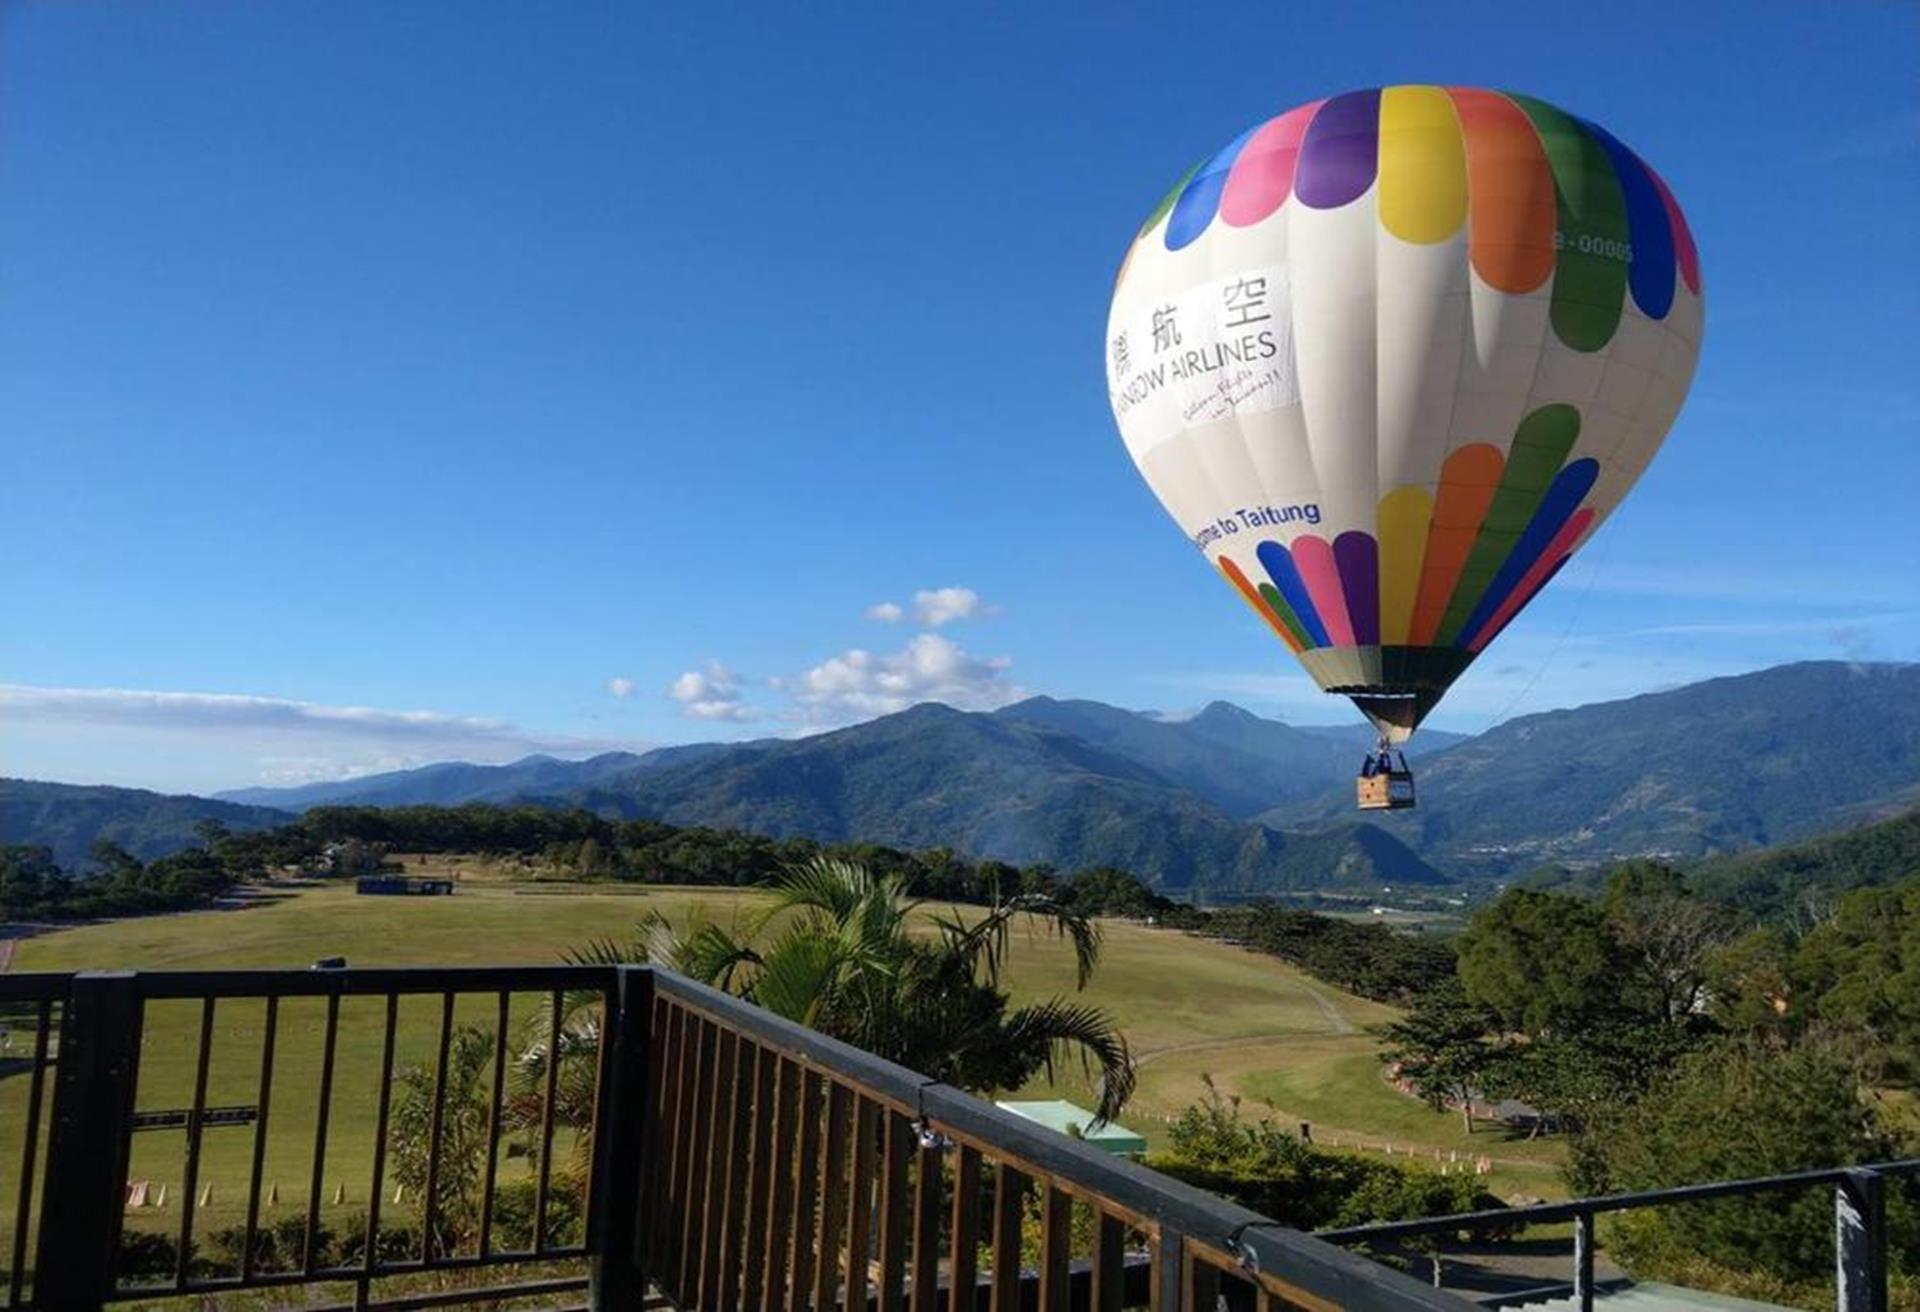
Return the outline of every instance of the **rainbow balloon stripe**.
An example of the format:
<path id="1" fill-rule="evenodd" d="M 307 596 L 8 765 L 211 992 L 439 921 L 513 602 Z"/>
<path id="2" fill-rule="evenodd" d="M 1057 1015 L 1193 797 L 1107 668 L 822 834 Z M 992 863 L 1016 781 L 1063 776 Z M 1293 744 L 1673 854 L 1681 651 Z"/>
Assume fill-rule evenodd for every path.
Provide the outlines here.
<path id="1" fill-rule="evenodd" d="M 1293 109 L 1250 130 L 1190 172 L 1158 205 L 1140 230 L 1143 236 L 1165 218 L 1165 248 L 1177 252 L 1197 240 L 1216 222 L 1243 228 L 1265 221 L 1292 197 L 1309 209 L 1335 209 L 1355 201 L 1377 184 L 1380 223 L 1407 243 L 1430 244 L 1450 239 L 1466 224 L 1471 267 L 1489 286 L 1522 295 L 1552 282 L 1551 323 L 1558 338 L 1574 350 L 1596 351 L 1613 338 L 1626 294 L 1649 319 L 1664 319 L 1672 305 L 1677 275 L 1696 296 L 1700 291 L 1699 262 L 1687 224 L 1662 179 L 1605 129 L 1526 96 L 1473 89 L 1403 86 L 1350 92 Z"/>
<path id="2" fill-rule="evenodd" d="M 1478 653 L 1564 564 L 1595 515 L 1581 504 L 1596 483 L 1600 465 L 1591 458 L 1566 460 L 1580 433 L 1579 414 L 1571 405 L 1553 404 L 1536 409 L 1524 419 L 1506 456 L 1490 443 L 1462 446 L 1447 459 L 1436 496 L 1419 487 L 1402 487 L 1382 498 L 1379 510 L 1380 536 L 1349 530 L 1329 540 L 1310 533 L 1296 537 L 1290 546 L 1267 540 L 1255 552 L 1270 581 L 1254 583 L 1228 558 L 1218 562 L 1224 575 L 1295 653 L 1325 646 L 1450 647 Z"/>
<path id="3" fill-rule="evenodd" d="M 1349 697 L 1391 741 L 1401 741 L 1621 503 L 1671 431 L 1698 363 L 1704 320 L 1699 255 L 1667 184 L 1607 130 L 1537 99 L 1508 92 L 1441 86 L 1395 86 L 1333 95 L 1260 122 L 1194 168 L 1163 199 L 1129 245 L 1117 277 L 1104 341 L 1109 401 L 1131 460 L 1183 533 L 1286 645 L 1321 689 Z"/>

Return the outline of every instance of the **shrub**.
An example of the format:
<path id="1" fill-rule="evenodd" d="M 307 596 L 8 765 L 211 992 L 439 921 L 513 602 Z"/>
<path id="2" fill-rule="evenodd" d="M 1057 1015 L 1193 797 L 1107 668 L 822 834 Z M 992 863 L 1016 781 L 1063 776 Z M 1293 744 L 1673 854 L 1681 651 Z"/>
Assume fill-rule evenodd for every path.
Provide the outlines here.
<path id="1" fill-rule="evenodd" d="M 493 1211 L 493 1244 L 497 1249 L 516 1250 L 531 1249 L 538 1182 L 526 1180 L 500 1184 L 495 1191 Z M 546 1242 L 550 1248 L 581 1243 L 583 1218 L 582 1191 L 575 1180 L 556 1170 L 550 1185 L 545 1220 Z"/>
<path id="2" fill-rule="evenodd" d="M 1308 1230 L 1499 1208 L 1504 1205 L 1469 1175 L 1451 1175 L 1319 1150 L 1269 1121 L 1244 1118 L 1238 1099 L 1224 1099 L 1209 1078 L 1207 1098 L 1186 1108 L 1170 1129 L 1171 1152 L 1151 1159 L 1153 1168 L 1299 1228 Z M 1495 1238 L 1518 1228 L 1493 1225 L 1475 1230 L 1473 1238 Z"/>

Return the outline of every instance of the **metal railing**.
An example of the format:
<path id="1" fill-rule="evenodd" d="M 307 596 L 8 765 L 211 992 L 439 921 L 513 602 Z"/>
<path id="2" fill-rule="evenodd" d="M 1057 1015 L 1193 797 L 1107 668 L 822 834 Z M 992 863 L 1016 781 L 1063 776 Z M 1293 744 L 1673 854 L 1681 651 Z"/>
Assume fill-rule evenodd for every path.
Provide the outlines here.
<path id="1" fill-rule="evenodd" d="M 1370 1245 L 1468 1231 L 1483 1227 L 1505 1228 L 1573 1222 L 1572 1278 L 1564 1284 L 1491 1297 L 1481 1301 L 1492 1304 L 1537 1300 L 1556 1295 L 1572 1296 L 1581 1312 L 1591 1312 L 1595 1295 L 1596 1219 L 1603 1214 L 1827 1186 L 1834 1190 L 1834 1246 L 1836 1305 L 1840 1312 L 1886 1312 L 1888 1231 L 1884 1189 L 1887 1179 L 1920 1175 L 1920 1158 L 1584 1198 L 1567 1201 L 1320 1231 L 1317 1237 L 1341 1245 Z"/>
<path id="2" fill-rule="evenodd" d="M 528 1063 L 528 1018 L 545 1012 L 551 1030 L 571 1000 L 589 994 L 606 1030 L 626 1034 L 619 974 L 611 968 L 559 968 L 78 973 L 0 976 L 0 1001 L 39 1008 L 32 1063 L 4 1307 L 63 1308 L 294 1285 L 347 1285 L 353 1307 L 374 1306 L 373 1289 L 390 1277 L 463 1276 L 459 1289 L 420 1290 L 387 1306 L 422 1306 L 459 1299 L 557 1294 L 586 1288 L 605 1174 L 594 1169 L 583 1191 L 554 1177 L 558 1061 L 544 1061 L 545 1084 L 516 1090 L 516 1071 Z M 485 1126 L 476 1236 L 449 1243 L 439 1216 L 449 1055 L 458 1013 L 490 1016 Z M 383 1213 L 389 1187 L 396 1049 L 402 1000 L 437 1003 L 438 1023 L 424 1026 L 423 1065 L 432 1069 L 424 1186 L 418 1190 L 417 1230 Z M 203 1176 L 208 1135 L 251 1126 L 237 1225 L 225 1230 L 226 1261 L 210 1256 L 203 1214 L 212 1186 Z M 180 1133 L 172 1214 L 139 1210 L 128 1186 L 136 1134 L 150 1129 Z M 510 1131 L 529 1146 L 519 1156 L 531 1217 L 521 1244 L 500 1242 L 502 1140 Z M 262 1213 L 278 1202 L 278 1184 L 265 1176 L 270 1146 L 286 1151 L 297 1139 L 308 1151 L 291 1209 L 276 1227 Z M 595 1105 L 590 1123 L 570 1127 L 600 1152 L 622 1141 L 604 1112 L 615 1089 L 605 1072 L 618 1045 L 606 1044 L 597 1056 Z M 208 1098 L 216 1037 L 248 1040 L 224 1082 L 249 1096 L 242 1105 L 214 1106 Z M 304 1089 L 291 1088 L 287 1069 L 305 1069 L 313 1052 L 293 1053 L 282 1033 L 291 1007 L 309 1005 L 318 1064 Z M 371 1094 L 373 1131 L 342 1161 L 340 1099 L 348 1092 Z M 141 1107 L 145 1087 L 184 1075 L 185 1107 Z M 198 1018 L 151 1039 L 151 1012 L 163 1004 L 187 1005 Z M 569 1232 L 549 1221 L 556 1200 L 583 1193 L 584 1210 Z M 475 1277 L 497 1267 L 535 1268 L 538 1278 L 500 1286 Z M 363 1207 L 336 1233 L 349 1180 Z M 295 1132 L 277 1132 L 283 1108 L 303 1102 Z M 343 1019 L 343 1008 L 361 1000 L 373 1012 Z M 39 1110 L 50 1082 L 49 1113 Z"/>
<path id="3" fill-rule="evenodd" d="M 23 976 L 0 974 L 0 1022 L 8 1025 L 8 1050 L 22 1020 L 31 1027 L 29 1056 L 9 1058 L 4 1073 L 9 1080 L 24 1076 L 27 1084 L 18 1119 L 18 1158 L 12 1198 L 13 1220 L 0 1236 L 0 1253 L 6 1256 L 4 1279 L 0 1281 L 0 1306 L 10 1309 L 24 1305 L 31 1250 L 37 1190 L 44 1176 L 40 1142 L 54 1042 L 64 1019 L 67 989 L 65 976 Z"/>
<path id="4" fill-rule="evenodd" d="M 1231 1308 L 1461 1312 L 1472 1304 L 701 985 L 649 967 L 95 973 L 0 976 L 0 1001 L 35 1023 L 20 1132 L 21 1178 L 6 1244 L 6 1307 L 64 1309 L 273 1287 L 340 1289 L 338 1308 L 414 1309 L 463 1302 L 577 1296 L 596 1308 L 636 1309 L 653 1297 L 687 1309 L 1038 1310 Z M 178 1132 L 177 1213 L 131 1207 L 128 1186 L 137 1133 Z M 224 1156 L 246 1183 L 229 1205 L 224 1260 L 206 1245 L 209 1134 L 238 1135 L 250 1126 L 251 1143 Z M 277 1172 L 296 1158 L 303 1188 L 276 1224 Z M 350 1176 L 366 1203 L 324 1249 Z M 522 1205 L 518 1242 L 502 1243 L 509 1193 Z M 410 1206 L 386 1198 L 400 1172 L 417 1183 Z M 267 1232 L 296 1238 L 292 1251 L 264 1248 Z M 143 1106 L 174 1088 L 186 1106 Z M 464 1224 L 440 1224 L 459 1198 Z M 569 1141 L 579 1169 L 558 1165 Z M 396 1075 L 402 1048 L 419 1058 Z"/>

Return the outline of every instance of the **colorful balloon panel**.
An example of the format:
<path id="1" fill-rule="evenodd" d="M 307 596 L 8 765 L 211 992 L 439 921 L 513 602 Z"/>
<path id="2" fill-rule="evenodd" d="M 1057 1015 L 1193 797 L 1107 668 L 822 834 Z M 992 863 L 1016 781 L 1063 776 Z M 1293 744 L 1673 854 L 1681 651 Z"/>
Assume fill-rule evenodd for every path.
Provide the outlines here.
<path id="1" fill-rule="evenodd" d="M 1326 690 L 1348 694 L 1391 738 L 1405 738 L 1473 660 L 1588 540 L 1651 460 L 1680 409 L 1697 361 L 1704 319 L 1697 251 L 1681 210 L 1661 177 L 1607 130 L 1535 98 L 1469 87 L 1400 86 L 1335 94 L 1257 124 L 1182 177 L 1141 227 L 1116 280 L 1107 336 L 1108 391 L 1122 436 L 1143 476 L 1191 541 Z"/>

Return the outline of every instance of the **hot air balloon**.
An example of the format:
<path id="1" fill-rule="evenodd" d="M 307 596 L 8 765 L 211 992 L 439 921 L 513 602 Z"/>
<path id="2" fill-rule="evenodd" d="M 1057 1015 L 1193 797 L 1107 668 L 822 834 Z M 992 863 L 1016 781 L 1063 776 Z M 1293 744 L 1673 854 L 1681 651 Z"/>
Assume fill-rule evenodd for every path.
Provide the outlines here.
<path id="1" fill-rule="evenodd" d="M 1704 316 L 1697 251 L 1682 213 L 1662 178 L 1605 129 L 1529 96 L 1468 88 L 1399 86 L 1333 95 L 1258 124 L 1191 170 L 1150 214 L 1125 257 L 1113 293 L 1105 350 L 1114 419 L 1142 476 L 1184 533 L 1326 692 L 1347 695 L 1380 732 L 1358 784 L 1362 807 L 1411 806 L 1413 781 L 1400 748 L 1469 665 L 1596 531 L 1646 468 L 1680 410 L 1699 354 Z"/>

